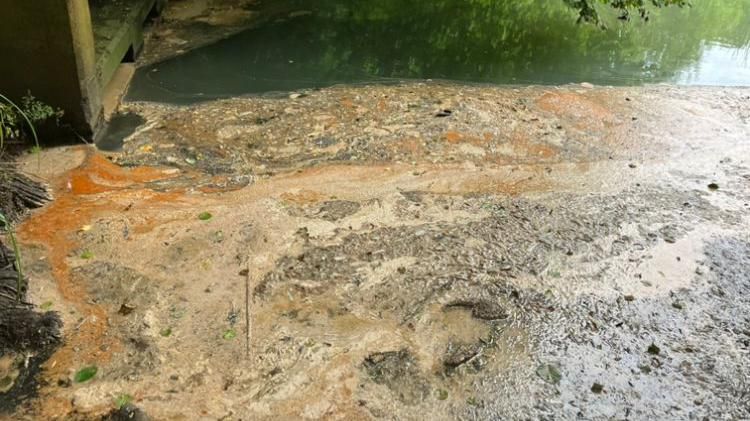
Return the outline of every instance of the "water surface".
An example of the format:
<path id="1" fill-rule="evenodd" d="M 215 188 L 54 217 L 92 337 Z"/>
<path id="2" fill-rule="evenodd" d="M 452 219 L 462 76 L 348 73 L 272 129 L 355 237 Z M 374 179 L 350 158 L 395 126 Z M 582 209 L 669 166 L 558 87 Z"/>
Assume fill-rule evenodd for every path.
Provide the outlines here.
<path id="1" fill-rule="evenodd" d="M 576 22 L 576 13 L 565 6 L 561 0 L 440 0 L 406 2 L 402 0 L 278 0 L 273 7 L 288 10 L 283 16 L 214 44 L 139 70 L 132 84 L 128 99 L 185 103 L 231 96 L 323 87 L 343 83 L 385 83 L 406 80 L 437 79 L 498 84 L 560 84 L 584 82 L 606 85 L 634 85 L 663 82 L 684 85 L 750 86 L 750 0 L 698 0 L 691 8 L 670 8 L 654 12 L 649 21 L 620 22 L 603 7 L 608 30 Z"/>
<path id="2" fill-rule="evenodd" d="M 122 150 L 125 139 L 134 133 L 142 125 L 146 123 L 146 119 L 136 114 L 130 113 L 118 114 L 113 115 L 105 130 L 95 142 L 96 145 L 99 150 L 110 152 L 117 152 Z"/>

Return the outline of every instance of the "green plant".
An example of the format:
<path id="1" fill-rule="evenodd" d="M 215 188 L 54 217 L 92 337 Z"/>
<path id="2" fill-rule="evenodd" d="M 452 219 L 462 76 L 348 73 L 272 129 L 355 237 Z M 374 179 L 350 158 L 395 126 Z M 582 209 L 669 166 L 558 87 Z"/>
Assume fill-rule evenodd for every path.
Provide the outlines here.
<path id="1" fill-rule="evenodd" d="M 19 138 L 23 135 L 23 126 L 27 127 L 34 142 L 34 149 L 39 151 L 40 147 L 35 125 L 49 120 L 54 119 L 56 124 L 63 115 L 63 111 L 55 108 L 38 100 L 29 93 L 22 98 L 20 106 L 4 95 L 0 94 L 0 150 L 2 150 L 6 139 Z"/>
<path id="2" fill-rule="evenodd" d="M 133 401 L 133 397 L 131 395 L 127 394 L 120 394 L 115 400 L 115 405 L 117 409 L 120 409 L 125 406 L 129 404 Z"/>
<path id="3" fill-rule="evenodd" d="M 0 105 L 0 113 L 2 117 L 0 124 L 0 149 L 4 147 L 5 138 L 15 138 L 20 137 L 21 132 L 19 123 L 21 119 L 26 123 L 32 135 L 36 147 L 40 145 L 34 125 L 28 115 L 16 104 L 4 95 L 0 94 L 0 101 L 4 101 Z"/>
<path id="4" fill-rule="evenodd" d="M 36 99 L 30 92 L 21 99 L 21 107 L 31 122 L 35 124 L 54 119 L 55 123 L 59 125 L 59 119 L 63 117 L 64 113 L 61 109 L 56 109 L 49 105 Z"/>
<path id="5" fill-rule="evenodd" d="M 17 126 L 18 117 L 16 109 L 5 103 L 0 103 L 0 150 L 4 148 L 5 139 L 19 137 L 20 131 Z"/>
<path id="6" fill-rule="evenodd" d="M 24 279 L 22 261 L 19 247 L 12 225 L 2 213 L 0 213 L 0 223 L 5 230 L 13 250 L 15 262 L 14 261 L 17 273 L 16 298 L 19 303 L 22 298 L 22 291 Z"/>

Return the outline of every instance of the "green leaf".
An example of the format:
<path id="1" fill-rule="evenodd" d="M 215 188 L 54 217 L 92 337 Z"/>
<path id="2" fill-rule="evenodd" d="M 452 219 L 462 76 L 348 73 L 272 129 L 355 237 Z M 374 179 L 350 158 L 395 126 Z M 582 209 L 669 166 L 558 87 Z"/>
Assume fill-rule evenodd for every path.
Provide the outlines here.
<path id="1" fill-rule="evenodd" d="M 172 329 L 168 327 L 168 328 L 163 329 L 160 331 L 160 335 L 164 337 L 169 337 L 172 333 Z"/>
<path id="2" fill-rule="evenodd" d="M 236 338 L 237 334 L 235 330 L 230 328 L 223 333 L 222 337 L 226 340 L 231 340 L 235 338 Z"/>
<path id="3" fill-rule="evenodd" d="M 93 252 L 86 250 L 82 252 L 80 256 L 83 259 L 87 259 L 85 260 L 92 259 L 94 256 Z"/>
<path id="4" fill-rule="evenodd" d="M 198 215 L 198 219 L 202 220 L 203 221 L 207 221 L 211 219 L 212 218 L 212 214 L 209 212 L 203 212 Z"/>
<path id="5" fill-rule="evenodd" d="M 117 409 L 119 409 L 132 402 L 133 401 L 133 397 L 131 395 L 127 394 L 120 394 L 115 400 L 115 405 Z"/>
<path id="6" fill-rule="evenodd" d="M 559 370 L 555 365 L 549 364 L 542 364 L 537 368 L 536 373 L 538 376 L 548 383 L 558 385 L 562 377 L 562 376 Z"/>
<path id="7" fill-rule="evenodd" d="M 41 304 L 40 307 L 41 310 L 46 311 L 51 309 L 53 305 L 53 303 L 52 301 L 48 301 Z"/>
<path id="8" fill-rule="evenodd" d="M 87 381 L 93 378 L 97 373 L 99 369 L 95 366 L 90 366 L 80 369 L 75 375 L 73 380 L 77 383 L 82 383 Z"/>

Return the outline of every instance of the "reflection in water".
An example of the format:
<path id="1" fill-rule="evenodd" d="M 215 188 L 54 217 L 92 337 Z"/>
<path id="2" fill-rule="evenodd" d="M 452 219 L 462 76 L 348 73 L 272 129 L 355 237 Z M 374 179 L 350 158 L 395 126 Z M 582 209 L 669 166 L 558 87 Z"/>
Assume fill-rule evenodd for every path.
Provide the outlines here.
<path id="1" fill-rule="evenodd" d="M 561 84 L 586 81 L 598 84 L 625 85 L 662 82 L 716 85 L 750 85 L 750 29 L 750 0 L 700 0 L 691 8 L 670 8 L 655 12 L 649 22 L 618 23 L 611 15 L 608 31 L 576 23 L 576 14 L 557 0 L 432 0 L 428 2 L 406 2 L 402 0 L 285 0 L 290 17 L 265 24 L 215 44 L 140 70 L 132 84 L 129 99 L 183 102 L 245 94 L 319 87 L 340 83 L 380 82 L 429 78 L 505 84 Z"/>

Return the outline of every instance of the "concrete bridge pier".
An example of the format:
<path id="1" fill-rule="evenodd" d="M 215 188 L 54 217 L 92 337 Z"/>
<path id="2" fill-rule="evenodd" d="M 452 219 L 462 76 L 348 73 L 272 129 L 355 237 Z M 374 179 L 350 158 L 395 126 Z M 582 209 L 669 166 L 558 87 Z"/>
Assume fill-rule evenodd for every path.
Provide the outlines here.
<path id="1" fill-rule="evenodd" d="M 101 0 L 0 0 L 0 8 L 3 12 L 0 22 L 0 92 L 16 101 L 29 92 L 41 101 L 65 111 L 63 122 L 81 136 L 93 138 L 103 125 L 103 93 L 123 59 L 133 60 L 143 41 L 142 28 L 149 15 L 160 11 L 166 0 L 122 0 L 117 2 Z"/>

